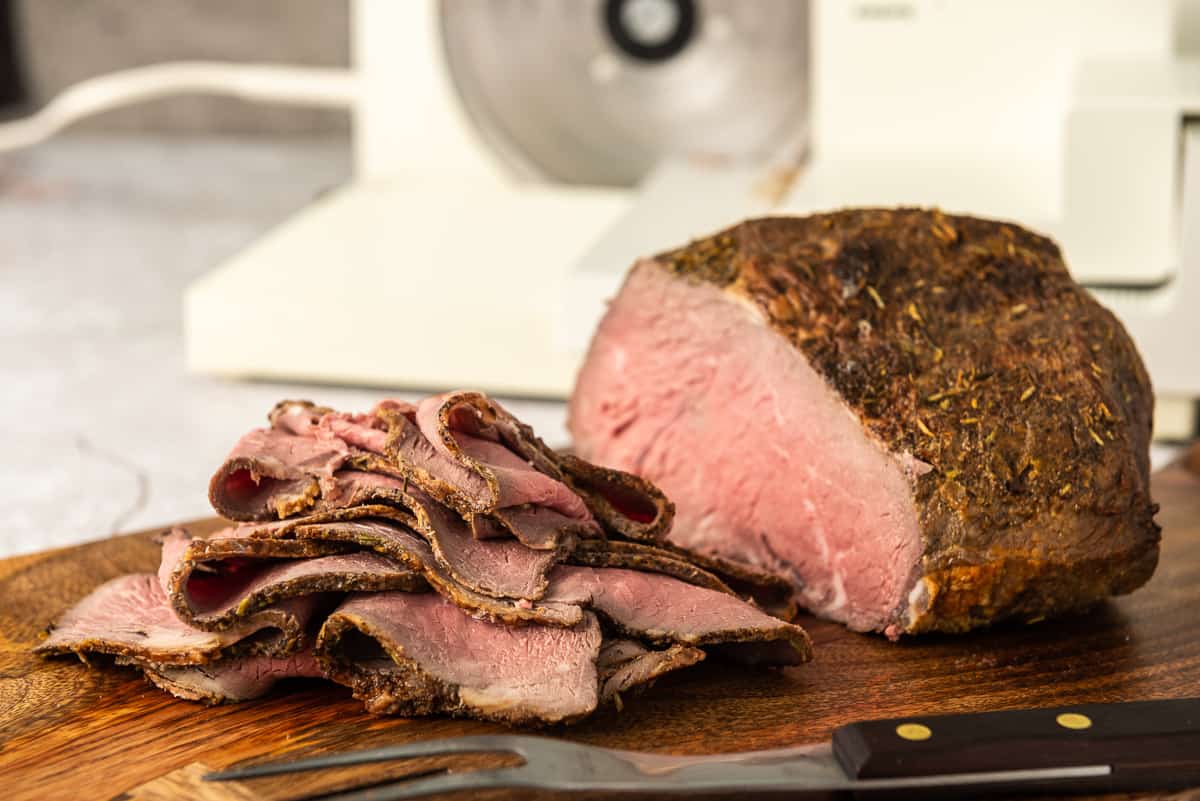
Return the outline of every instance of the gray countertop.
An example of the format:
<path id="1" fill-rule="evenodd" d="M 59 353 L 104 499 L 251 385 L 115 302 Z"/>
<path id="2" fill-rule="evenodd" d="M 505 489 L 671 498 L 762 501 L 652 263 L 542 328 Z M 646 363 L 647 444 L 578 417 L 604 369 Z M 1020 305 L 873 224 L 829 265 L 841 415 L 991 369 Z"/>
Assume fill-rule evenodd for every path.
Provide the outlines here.
<path id="1" fill-rule="evenodd" d="M 282 397 L 305 397 L 346 410 L 363 410 L 383 395 L 407 395 L 379 390 L 226 381 L 184 371 L 180 294 L 188 282 L 224 260 L 351 173 L 348 139 L 324 141 L 67 135 L 25 152 L 0 155 L 0 488 L 0 556 L 33 551 L 211 514 L 206 497 L 207 478 L 242 432 L 264 422 L 266 412 Z M 566 441 L 561 403 L 514 402 L 507 404 L 553 444 Z"/>

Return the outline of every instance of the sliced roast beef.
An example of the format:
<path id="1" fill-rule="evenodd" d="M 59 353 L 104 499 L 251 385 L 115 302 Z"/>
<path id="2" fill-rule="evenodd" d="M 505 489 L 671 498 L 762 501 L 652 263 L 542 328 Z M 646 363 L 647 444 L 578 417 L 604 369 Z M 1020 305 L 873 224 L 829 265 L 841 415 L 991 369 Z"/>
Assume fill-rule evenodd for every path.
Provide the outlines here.
<path id="1" fill-rule="evenodd" d="M 663 650 L 651 650 L 632 640 L 615 639 L 607 641 L 603 644 L 597 663 L 600 676 L 600 701 L 622 705 L 622 694 L 648 689 L 656 679 L 669 672 L 687 667 L 702 661 L 705 657 L 704 650 L 690 646 L 672 645 Z"/>
<path id="2" fill-rule="evenodd" d="M 529 548 L 519 541 L 508 539 L 479 540 L 462 518 L 433 499 L 419 488 L 392 477 L 355 472 L 353 480 L 357 485 L 349 499 L 362 506 L 350 507 L 342 519 L 369 516 L 362 511 L 371 508 L 370 516 L 396 521 L 419 534 L 428 542 L 439 565 L 459 584 L 477 593 L 503 598 L 536 600 L 544 594 L 549 570 L 574 543 L 570 540 L 561 543 L 560 548 L 553 550 Z M 381 508 L 377 501 L 385 501 L 406 514 L 398 515 Z"/>
<path id="3" fill-rule="evenodd" d="M 741 644 L 747 644 L 745 661 L 763 664 L 794 665 L 811 659 L 811 646 L 807 634 L 799 627 L 770 616 L 752 605 L 728 593 L 693 585 L 667 575 L 623 569 L 605 569 L 562 565 L 553 570 L 548 600 L 586 605 L 623 635 L 656 644 L 724 645 L 723 653 L 738 659 Z"/>
<path id="4" fill-rule="evenodd" d="M 729 591 L 751 599 L 775 616 L 788 620 L 795 618 L 794 588 L 785 578 L 746 563 L 686 548 L 669 541 L 643 542 L 609 539 L 580 541 L 568 559 L 575 564 L 600 567 L 619 567 L 665 573 L 697 585 Z"/>
<path id="5" fill-rule="evenodd" d="M 367 505 L 390 505 L 405 513 L 403 517 L 391 516 L 419 533 L 429 542 L 440 565 L 457 583 L 474 592 L 499 598 L 537 599 L 545 592 L 547 572 L 575 542 L 561 527 L 555 534 L 557 545 L 554 549 L 532 549 L 512 538 L 479 540 L 459 515 L 444 507 L 409 480 L 361 470 L 340 470 L 327 476 L 312 475 L 316 493 L 307 497 L 311 513 L 322 514 L 346 508 L 348 517 L 362 516 L 350 510 Z M 276 488 L 264 484 L 256 504 L 260 508 L 274 508 L 287 501 L 270 499 Z M 214 480 L 214 486 L 223 486 L 219 480 L 224 468 Z M 291 419 L 292 415 L 285 414 L 282 419 Z M 289 431 L 286 435 L 301 439 Z"/>
<path id="6" fill-rule="evenodd" d="M 240 652 L 282 655 L 295 651 L 303 645 L 305 628 L 314 607 L 311 597 L 287 599 L 274 607 L 260 611 L 222 631 L 203 631 L 187 625 L 174 614 L 157 576 L 149 574 L 133 574 L 117 578 L 103 584 L 65 613 L 36 650 L 43 653 L 102 653 L 172 665 L 197 664 L 219 659 L 237 646 Z"/>
<path id="7" fill-rule="evenodd" d="M 532 504 L 554 510 L 572 519 L 587 521 L 591 516 L 582 500 L 561 481 L 553 452 L 526 427 L 522 426 L 496 404 L 479 393 L 457 392 L 425 399 L 417 407 L 417 422 L 421 431 L 439 453 L 467 469 L 478 479 L 460 488 L 467 496 L 470 512 L 484 513 L 508 507 Z"/>
<path id="8" fill-rule="evenodd" d="M 236 520 L 267 520 L 351 505 L 357 493 L 383 490 L 374 499 L 386 502 L 387 489 L 364 481 L 367 475 L 397 479 L 408 489 L 413 485 L 465 517 L 478 537 L 489 538 L 507 532 L 532 549 L 567 550 L 575 537 L 599 535 L 598 521 L 610 534 L 640 539 L 660 539 L 670 527 L 674 508 L 656 487 L 637 477 L 556 453 L 498 404 L 478 393 L 456 392 L 430 398 L 416 406 L 393 400 L 382 401 L 368 414 L 344 414 L 304 401 L 281 401 L 269 415 L 271 427 L 245 435 L 210 482 L 210 497 L 217 512 Z"/>
<path id="9" fill-rule="evenodd" d="M 334 509 L 298 518 L 239 526 L 213 535 L 218 538 L 231 536 L 260 542 L 242 544 L 256 553 L 268 554 L 278 547 L 283 554 L 314 549 L 316 553 L 344 551 L 347 547 L 373 550 L 418 573 L 441 594 L 473 613 L 508 622 L 536 621 L 553 625 L 573 625 L 581 619 L 582 612 L 574 606 L 519 597 L 504 598 L 479 592 L 459 581 L 465 563 L 460 559 L 458 573 L 451 572 L 437 556 L 429 542 L 413 533 L 425 525 L 413 515 L 395 506 L 367 504 Z M 536 578 L 536 586 L 545 587 L 547 570 L 555 563 L 546 552 L 523 550 L 509 556 L 518 543 L 476 543 L 492 547 L 473 549 L 477 556 L 497 559 L 495 563 L 480 562 L 476 569 L 479 575 L 492 574 L 483 579 L 486 586 L 521 586 Z M 172 597 L 180 603 L 176 592 Z"/>
<path id="10" fill-rule="evenodd" d="M 286 540 L 228 536 L 238 529 L 228 529 L 225 536 L 194 540 L 172 564 L 166 587 L 174 611 L 182 621 L 198 628 L 217 631 L 235 626 L 242 620 L 285 599 L 319 593 L 392 590 L 421 591 L 428 588 L 421 574 L 388 557 L 372 551 L 361 551 L 312 556 L 311 551 L 339 548 L 341 544 L 310 540 Z"/>
<path id="11" fill-rule="evenodd" d="M 337 437 L 302 437 L 281 429 L 255 429 L 242 437 L 211 480 L 209 489 L 210 501 L 219 514 L 232 520 L 247 521 L 281 518 L 308 511 L 320 495 L 333 489 L 333 476 L 350 455 L 350 448 Z"/>
<path id="12" fill-rule="evenodd" d="M 583 612 L 577 605 L 545 599 L 540 600 L 501 598 L 480 593 L 458 582 L 437 560 L 428 542 L 404 527 L 379 519 L 361 519 L 317 524 L 299 525 L 289 530 L 297 538 L 353 543 L 385 555 L 420 573 L 437 592 L 464 609 L 492 620 L 509 623 L 536 622 L 561 626 L 573 626 L 581 620 Z M 505 565 L 497 565 L 496 570 L 503 570 Z"/>
<path id="13" fill-rule="evenodd" d="M 671 529 L 675 513 L 675 506 L 656 486 L 634 474 L 595 465 L 569 454 L 562 454 L 559 459 L 565 480 L 584 501 L 588 508 L 609 534 L 638 540 L 655 541 L 664 538 Z"/>
<path id="14" fill-rule="evenodd" d="M 512 723 L 568 722 L 585 716 L 596 707 L 598 696 L 596 662 L 601 642 L 600 626 L 590 614 L 572 628 L 531 625 L 518 627 L 499 625 L 469 616 L 453 604 L 434 594 L 377 593 L 352 596 L 328 618 L 319 638 L 316 653 L 331 678 L 350 687 L 371 711 L 380 714 L 428 715 L 438 713 L 472 716 Z"/>
<path id="15" fill-rule="evenodd" d="M 478 539 L 460 516 L 427 496 L 420 489 L 412 488 L 412 493 L 418 514 L 417 530 L 426 536 L 439 562 L 460 583 L 478 592 L 496 597 L 535 600 L 543 596 L 547 586 L 547 574 L 551 567 L 560 560 L 562 552 L 574 546 L 574 539 L 560 540 L 560 547 L 553 550 L 533 549 L 516 539 Z"/>
<path id="16" fill-rule="evenodd" d="M 591 713 L 602 699 L 620 706 L 622 693 L 648 686 L 658 677 L 718 653 L 746 662 L 789 666 L 809 657 L 804 633 L 745 602 L 709 567 L 729 564 L 656 539 L 669 527 L 673 508 L 660 491 L 643 480 L 554 453 L 498 405 L 476 393 L 451 393 L 414 406 L 386 400 L 367 414 L 345 414 L 304 402 L 281 402 L 269 416 L 271 427 L 245 436 L 210 484 L 214 506 L 241 522 L 201 538 L 176 528 L 163 538 L 159 574 L 127 576 L 105 585 L 68 612 L 40 650 L 108 653 L 143 670 L 150 681 L 180 697 L 212 703 L 257 698 L 282 677 L 324 675 L 349 686 L 371 711 L 383 714 L 456 714 L 517 723 L 569 723 Z M 757 571 L 736 566 L 732 573 L 753 583 Z"/>
<path id="17" fill-rule="evenodd" d="M 849 210 L 809 217 L 755 220 L 635 265 L 596 333 L 571 400 L 569 426 L 582 457 L 640 474 L 662 487 L 679 507 L 674 542 L 787 574 L 806 607 L 857 629 L 889 632 L 959 631 L 1009 617 L 1032 619 L 1088 606 L 1113 593 L 1129 592 L 1146 581 L 1156 565 L 1159 536 L 1147 482 L 1152 400 L 1149 382 L 1135 348 L 1118 321 L 1071 279 L 1054 242 L 1014 225 L 920 210 Z"/>
<path id="18" fill-rule="evenodd" d="M 569 551 L 579 536 L 592 537 L 598 533 L 594 522 L 584 524 L 556 511 L 534 505 L 528 504 L 497 510 L 487 514 L 472 514 L 468 515 L 473 535 L 479 539 L 514 537 L 527 547 L 542 550 L 552 549 L 562 551 Z"/>
<path id="19" fill-rule="evenodd" d="M 671 524 L 674 507 L 657 488 L 634 475 L 593 465 L 573 456 L 560 454 L 547 447 L 530 429 L 497 403 L 476 392 L 453 392 L 423 400 L 418 406 L 417 420 L 422 432 L 439 452 L 480 475 L 488 486 L 488 493 L 471 498 L 471 504 L 489 503 L 490 507 L 472 506 L 477 513 L 529 502 L 581 520 L 594 516 L 611 533 L 648 540 L 664 536 Z M 591 515 L 582 514 L 581 504 Z"/>
<path id="20" fill-rule="evenodd" d="M 432 418 L 423 431 L 419 407 L 391 400 L 378 403 L 371 413 L 355 415 L 339 413 L 301 401 L 280 403 L 270 416 L 272 425 L 290 436 L 309 437 L 318 442 L 337 438 L 353 453 L 347 464 L 369 472 L 394 476 L 420 488 L 441 503 L 449 504 L 468 520 L 484 516 L 494 525 L 483 530 L 504 531 L 531 547 L 555 550 L 568 546 L 568 537 L 597 534 L 597 527 L 581 500 L 556 478 L 557 471 L 544 445 L 529 450 L 541 471 L 500 442 L 493 427 L 472 424 L 474 418 L 463 410 L 476 410 L 463 400 L 449 416 L 457 428 L 440 427 L 437 406 L 424 402 Z M 534 505 L 554 514 L 531 518 L 519 512 Z M 473 393 L 457 393 L 454 398 L 479 399 L 484 407 L 490 403 Z M 521 523 L 535 526 L 527 534 Z M 442 444 L 447 438 L 453 446 Z"/>
<path id="21" fill-rule="evenodd" d="M 691 584 L 731 594 L 732 590 L 717 576 L 667 551 L 638 542 L 605 539 L 584 541 L 579 543 L 570 555 L 568 561 L 575 565 L 605 568 L 622 568 L 660 573 L 674 577 Z"/>
<path id="22" fill-rule="evenodd" d="M 118 660 L 141 668 L 148 679 L 158 687 L 180 698 L 214 704 L 218 703 L 247 701 L 264 695 L 281 679 L 306 677 L 310 678 L 323 677 L 323 672 L 313 657 L 310 648 L 287 656 L 270 656 L 259 654 L 235 656 L 200 665 L 164 665 L 144 660 L 122 658 Z"/>

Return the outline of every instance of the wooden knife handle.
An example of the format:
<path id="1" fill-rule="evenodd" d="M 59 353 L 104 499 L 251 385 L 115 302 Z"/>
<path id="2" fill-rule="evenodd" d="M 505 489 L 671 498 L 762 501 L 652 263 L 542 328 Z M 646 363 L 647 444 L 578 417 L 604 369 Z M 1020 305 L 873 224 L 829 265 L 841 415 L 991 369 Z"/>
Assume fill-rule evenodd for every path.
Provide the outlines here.
<path id="1" fill-rule="evenodd" d="M 835 730 L 832 750 L 845 773 L 853 778 L 890 778 L 1106 764 L 1113 770 L 1105 785 L 1114 789 L 1149 787 L 1184 787 L 1200 785 L 1200 697 L 1175 700 L 1086 705 L 1070 707 L 907 718 L 854 723 Z"/>

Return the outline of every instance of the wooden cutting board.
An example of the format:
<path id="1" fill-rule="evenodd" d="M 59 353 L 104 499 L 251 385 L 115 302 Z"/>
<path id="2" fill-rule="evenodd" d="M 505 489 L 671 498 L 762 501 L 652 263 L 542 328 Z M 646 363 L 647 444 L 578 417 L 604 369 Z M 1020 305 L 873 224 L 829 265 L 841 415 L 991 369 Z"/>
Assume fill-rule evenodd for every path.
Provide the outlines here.
<path id="1" fill-rule="evenodd" d="M 816 655 L 811 665 L 779 671 L 744 671 L 711 662 L 667 677 L 646 694 L 577 726 L 547 732 L 605 746 L 690 753 L 778 747 L 827 739 L 835 726 L 859 719 L 1200 695 L 1200 477 L 1178 464 L 1156 475 L 1153 488 L 1165 537 L 1159 570 L 1147 587 L 1082 616 L 1030 626 L 1011 625 L 963 636 L 933 636 L 891 643 L 878 636 L 855 635 L 824 621 L 801 620 L 813 636 Z M 73 658 L 41 659 L 30 653 L 47 623 L 102 581 L 123 573 L 156 569 L 159 551 L 150 531 L 0 562 L 0 788 L 9 799 L 288 799 L 362 782 L 362 769 L 216 785 L 199 783 L 200 773 L 251 758 L 307 754 L 502 729 L 471 721 L 380 719 L 365 714 L 344 688 L 316 681 L 296 682 L 257 702 L 208 708 L 173 698 L 147 685 L 133 670 L 82 664 Z M 366 768 L 376 778 L 444 765 L 440 760 Z M 494 757 L 476 757 L 468 765 L 498 764 Z M 1200 799 L 1200 790 L 1170 797 Z M 206 520 L 194 528 L 208 531 L 216 522 Z"/>

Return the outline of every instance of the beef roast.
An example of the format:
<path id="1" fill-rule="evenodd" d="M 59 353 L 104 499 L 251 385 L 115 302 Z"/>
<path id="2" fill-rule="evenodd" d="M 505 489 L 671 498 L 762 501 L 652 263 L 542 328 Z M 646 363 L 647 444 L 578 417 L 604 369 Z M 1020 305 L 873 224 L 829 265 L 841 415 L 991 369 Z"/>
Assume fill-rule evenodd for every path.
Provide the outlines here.
<path id="1" fill-rule="evenodd" d="M 569 406 L 569 426 L 581 457 L 645 476 L 663 488 L 679 509 L 671 540 L 701 551 L 751 562 L 789 577 L 802 604 L 853 629 L 906 633 L 964 630 L 1010 617 L 1031 620 L 1084 607 L 1144 584 L 1156 566 L 1159 536 L 1147 479 L 1152 397 L 1146 371 L 1119 322 L 1071 279 L 1054 242 L 1015 225 L 920 210 L 849 210 L 807 217 L 753 220 L 634 266 L 594 337 Z"/>

